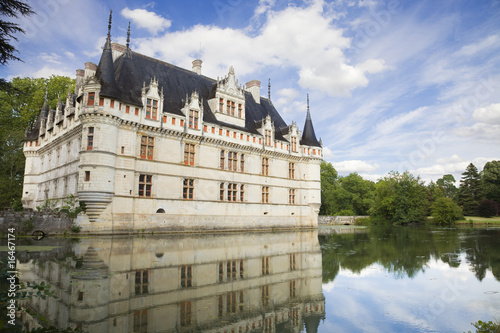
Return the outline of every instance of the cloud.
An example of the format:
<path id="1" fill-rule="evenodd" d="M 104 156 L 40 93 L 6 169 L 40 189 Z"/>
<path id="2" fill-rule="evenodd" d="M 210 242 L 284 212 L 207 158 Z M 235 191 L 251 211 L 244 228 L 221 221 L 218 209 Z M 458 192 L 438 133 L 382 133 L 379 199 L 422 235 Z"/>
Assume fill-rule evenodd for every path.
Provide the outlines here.
<path id="1" fill-rule="evenodd" d="M 271 10 L 272 1 L 260 3 L 261 8 L 257 12 L 266 11 L 266 19 L 260 30 L 250 35 L 245 29 L 220 28 L 215 26 L 196 25 L 187 30 L 166 33 L 160 36 L 133 40 L 138 47 L 135 51 L 166 60 L 180 66 L 189 68 L 191 59 L 199 56 L 204 62 L 203 74 L 214 77 L 224 75 L 230 65 L 233 65 L 238 75 L 246 75 L 273 66 L 280 66 L 283 71 L 292 70 L 298 75 L 298 83 L 301 88 L 321 91 L 331 96 L 350 96 L 354 89 L 367 86 L 369 81 L 366 75 L 380 72 L 388 68 L 382 59 L 365 59 L 359 64 L 352 64 L 346 59 L 344 51 L 350 47 L 351 40 L 343 35 L 343 30 L 331 24 L 333 17 L 323 9 L 324 1 L 315 1 L 305 8 L 291 6 L 279 11 Z M 199 41 L 203 42 L 200 55 Z"/>
<path id="2" fill-rule="evenodd" d="M 151 34 L 156 35 L 161 32 L 167 29 L 171 26 L 171 21 L 162 17 L 153 12 L 148 11 L 144 9 L 136 9 L 132 10 L 127 7 L 121 11 L 122 16 L 131 20 L 136 25 L 140 28 L 147 29 Z"/>
<path id="3" fill-rule="evenodd" d="M 490 140 L 500 140 L 500 125 L 494 124 L 481 123 L 477 123 L 471 126 L 465 126 L 455 129 L 454 132 L 456 134 L 463 137 L 470 137 L 475 139 Z"/>
<path id="4" fill-rule="evenodd" d="M 394 132 L 402 127 L 406 125 L 413 125 L 417 119 L 419 119 L 423 114 L 427 107 L 421 107 L 413 111 L 406 113 L 397 115 L 378 124 L 377 123 L 376 129 L 377 131 L 385 134 L 386 135 Z"/>
<path id="5" fill-rule="evenodd" d="M 29 75 L 30 76 L 37 78 L 41 77 L 48 78 L 52 75 L 57 75 L 64 76 L 72 78 L 74 77 L 74 71 L 69 71 L 63 68 L 57 67 L 53 67 L 46 65 L 40 69 Z"/>
<path id="6" fill-rule="evenodd" d="M 479 122 L 491 124 L 500 124 L 500 103 L 496 103 L 498 104 L 491 104 L 485 107 L 479 108 L 474 110 L 473 115 L 473 119 Z"/>
<path id="7" fill-rule="evenodd" d="M 336 162 L 332 162 L 332 164 L 336 170 L 340 173 L 347 173 L 358 172 L 356 173 L 365 172 L 371 172 L 376 170 L 380 167 L 377 163 L 371 164 L 369 162 L 358 160 L 348 160 L 346 161 Z"/>
<path id="8" fill-rule="evenodd" d="M 489 48 L 496 46 L 498 46 L 498 42 L 499 38 L 497 35 L 491 35 L 476 43 L 469 44 L 462 47 L 457 53 L 457 55 L 462 56 L 471 56 L 476 54 Z"/>

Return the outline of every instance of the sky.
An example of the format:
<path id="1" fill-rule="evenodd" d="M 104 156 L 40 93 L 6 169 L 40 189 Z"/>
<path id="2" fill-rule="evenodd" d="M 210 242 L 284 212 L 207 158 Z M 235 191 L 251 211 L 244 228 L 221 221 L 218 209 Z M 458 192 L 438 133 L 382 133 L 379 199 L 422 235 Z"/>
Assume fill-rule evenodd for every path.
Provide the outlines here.
<path id="1" fill-rule="evenodd" d="M 215 78 L 227 75 L 229 66 L 234 66 L 236 77 L 242 84 L 254 79 L 262 81 L 261 95 L 267 96 L 269 79 L 271 83 L 271 100 L 287 123 L 295 122 L 303 128 L 307 109 L 306 96 L 310 96 L 310 110 L 316 134 L 322 140 L 325 161 L 330 162 L 341 175 L 356 172 L 366 179 L 376 181 L 392 171 L 409 171 L 427 182 L 451 173 L 458 182 L 469 163 L 474 163 L 480 172 L 487 161 L 500 160 L 500 0 L 412 0 L 339 0 L 335 1 L 229 0 L 140 1 L 134 0 L 33 0 L 29 2 L 37 14 L 18 21 L 27 33 L 18 36 L 17 48 L 22 62 L 12 62 L 0 68 L 0 76 L 9 80 L 16 76 L 48 77 L 52 74 L 74 77 L 76 69 L 83 68 L 86 61 L 98 63 L 107 32 L 109 10 L 113 10 L 112 41 L 125 44 L 128 21 L 131 25 L 131 48 L 135 51 L 190 70 L 194 59 L 203 59 L 202 74 Z"/>

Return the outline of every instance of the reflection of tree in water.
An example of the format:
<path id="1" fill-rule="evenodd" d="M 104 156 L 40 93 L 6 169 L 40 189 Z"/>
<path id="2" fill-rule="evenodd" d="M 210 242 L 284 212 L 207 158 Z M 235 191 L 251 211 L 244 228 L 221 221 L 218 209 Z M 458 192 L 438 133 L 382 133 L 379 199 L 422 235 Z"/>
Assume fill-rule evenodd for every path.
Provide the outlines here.
<path id="1" fill-rule="evenodd" d="M 500 248 L 494 245 L 499 237 L 492 236 L 491 231 L 485 230 L 436 229 L 425 227 L 372 227 L 367 229 L 366 233 L 360 234 L 332 235 L 319 240 L 323 251 L 323 281 L 326 282 L 334 280 L 341 267 L 356 273 L 375 263 L 382 265 L 387 271 L 393 273 L 396 278 L 414 277 L 420 272 L 425 270 L 427 263 L 434 258 L 439 259 L 451 267 L 458 267 L 461 262 L 460 254 L 465 251 L 472 270 L 479 280 L 483 279 L 487 269 L 491 270 L 498 280 L 500 275 Z"/>

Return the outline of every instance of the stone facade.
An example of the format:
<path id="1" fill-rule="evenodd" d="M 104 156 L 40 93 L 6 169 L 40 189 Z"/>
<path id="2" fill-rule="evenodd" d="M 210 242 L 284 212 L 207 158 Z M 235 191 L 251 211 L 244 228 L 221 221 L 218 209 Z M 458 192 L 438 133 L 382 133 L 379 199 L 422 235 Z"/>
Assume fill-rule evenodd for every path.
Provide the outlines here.
<path id="1" fill-rule="evenodd" d="M 68 91 L 65 103 L 60 102 L 55 110 L 51 110 L 44 104 L 35 128 L 28 131 L 24 148 L 26 165 L 22 204 L 27 208 L 34 208 L 48 200 L 61 200 L 72 194 L 87 205 L 87 211 L 77 219 L 84 231 L 101 232 L 127 232 L 137 230 L 197 230 L 316 227 L 320 203 L 320 163 L 322 159 L 322 148 L 315 135 L 308 107 L 304 128 L 301 132 L 294 123 L 286 125 L 269 98 L 260 97 L 260 81 L 252 80 L 244 87 L 238 83 L 233 67 L 223 78 L 211 79 L 201 74 L 201 60 L 193 60 L 193 70 L 186 70 L 131 51 L 128 45 L 111 44 L 109 31 L 99 65 L 87 62 L 84 70 L 77 70 L 75 92 Z"/>

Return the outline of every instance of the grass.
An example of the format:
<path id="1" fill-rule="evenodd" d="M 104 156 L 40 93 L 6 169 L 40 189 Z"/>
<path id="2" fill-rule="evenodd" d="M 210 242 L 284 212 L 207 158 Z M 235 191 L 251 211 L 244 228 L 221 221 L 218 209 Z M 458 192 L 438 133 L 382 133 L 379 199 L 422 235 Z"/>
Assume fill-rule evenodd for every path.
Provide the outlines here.
<path id="1" fill-rule="evenodd" d="M 464 220 L 460 220 L 456 222 L 460 224 L 470 223 L 470 220 L 472 220 L 473 224 L 496 224 L 500 225 L 500 216 L 498 216 L 490 218 L 479 217 L 471 216 L 466 216 L 465 215 Z"/>

